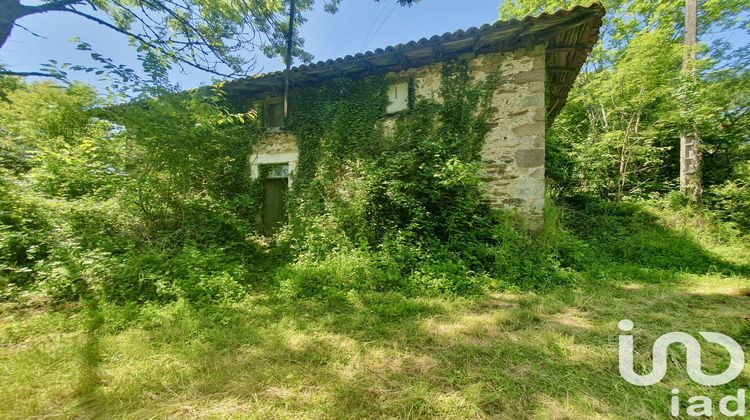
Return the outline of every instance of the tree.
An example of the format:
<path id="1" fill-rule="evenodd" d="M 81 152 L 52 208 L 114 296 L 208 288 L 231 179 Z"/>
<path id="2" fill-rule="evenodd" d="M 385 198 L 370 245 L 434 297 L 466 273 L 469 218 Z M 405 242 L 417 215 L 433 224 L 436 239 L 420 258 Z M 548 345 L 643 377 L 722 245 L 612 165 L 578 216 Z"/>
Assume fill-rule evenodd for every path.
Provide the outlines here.
<path id="1" fill-rule="evenodd" d="M 676 146 L 682 134 L 693 135 L 688 143 L 696 145 L 699 133 L 705 160 L 701 168 L 691 168 L 694 191 L 701 192 L 701 174 L 706 189 L 726 181 L 737 174 L 731 167 L 740 164 L 745 155 L 744 148 L 737 146 L 744 142 L 748 130 L 748 95 L 741 94 L 748 78 L 747 46 L 732 44 L 732 31 L 748 29 L 748 2 L 739 0 L 697 1 L 696 18 L 686 25 L 684 0 L 602 0 L 607 11 L 600 38 L 569 96 L 568 105 L 548 132 L 549 172 L 568 193 L 589 193 L 612 199 L 630 198 L 674 190 L 680 180 L 680 149 Z M 500 7 L 500 19 L 519 18 L 525 15 L 558 10 L 589 2 L 585 0 L 506 0 Z M 692 48 L 682 47 L 686 26 L 691 27 Z M 680 51 L 691 51 L 690 59 L 681 64 Z M 712 43 L 700 43 L 701 37 L 711 33 Z M 691 146 L 692 156 L 697 156 L 696 147 Z"/>
<path id="2" fill-rule="evenodd" d="M 684 78 L 687 82 L 684 88 L 686 100 L 682 105 L 687 118 L 680 133 L 680 190 L 694 206 L 700 204 L 702 193 L 700 137 L 694 119 L 690 117 L 690 103 L 695 101 L 690 97 L 696 93 L 692 88 L 695 84 L 696 72 L 695 66 L 697 37 L 696 33 L 697 21 L 697 0 L 685 0 L 685 20 L 684 41 L 686 50 L 684 54 L 683 65 Z"/>
<path id="3" fill-rule="evenodd" d="M 154 59 L 165 67 L 171 64 L 190 67 L 219 76 L 231 76 L 252 73 L 255 57 L 243 54 L 253 50 L 264 42 L 281 42 L 277 37 L 283 31 L 278 16 L 283 12 L 279 1 L 235 1 L 209 0 L 205 1 L 185 0 L 53 0 L 33 7 L 21 4 L 20 0 L 0 0 L 0 6 L 4 11 L 0 25 L 0 48 L 4 45 L 14 26 L 20 26 L 19 21 L 30 15 L 55 12 L 73 14 L 91 22 L 125 35 L 144 57 Z M 43 72 L 15 72 L 4 70 L 4 74 L 35 75 L 46 75 Z"/>
<path id="4" fill-rule="evenodd" d="M 630 42 L 619 60 L 612 67 L 593 74 L 586 75 L 586 83 L 576 87 L 570 96 L 568 109 L 561 117 L 561 122 L 551 127 L 548 140 L 555 146 L 558 142 L 570 139 L 571 143 L 568 153 L 573 160 L 573 168 L 580 178 L 577 187 L 580 191 L 619 201 L 626 197 L 642 194 L 653 189 L 653 184 L 658 178 L 668 156 L 662 140 L 670 135 L 670 127 L 663 115 L 669 115 L 675 107 L 673 98 L 675 89 L 671 82 L 680 76 L 680 50 L 678 44 L 670 42 L 665 30 L 641 33 Z"/>
<path id="5" fill-rule="evenodd" d="M 173 64 L 183 70 L 187 67 L 223 77 L 243 76 L 254 73 L 257 50 L 269 56 L 285 57 L 288 47 L 286 42 L 289 26 L 287 17 L 289 0 L 50 0 L 34 6 L 22 4 L 20 0 L 0 0 L 0 50 L 4 45 L 15 26 L 26 29 L 21 22 L 27 16 L 44 13 L 68 13 L 127 36 L 132 45 L 136 48 L 147 72 L 155 75 L 164 74 Z M 55 61 L 42 70 L 18 71 L 0 67 L 0 75 L 66 77 L 65 69 L 93 71 L 97 70 L 80 64 L 74 65 L 68 64 L 59 68 Z M 305 22 L 304 16 L 297 14 L 292 45 L 292 56 L 308 61 L 313 58 L 303 50 L 304 42 L 297 32 L 297 27 Z M 92 51 L 92 58 L 104 66 L 102 72 L 116 73 L 122 78 L 134 77 L 134 73 L 117 67 L 103 55 Z M 298 12 L 310 11 L 315 0 L 295 0 Z M 326 11 L 335 12 L 341 0 L 325 1 Z M 403 6 L 411 5 L 419 0 L 397 0 Z M 80 43 L 78 49 L 91 50 L 88 44 Z"/>

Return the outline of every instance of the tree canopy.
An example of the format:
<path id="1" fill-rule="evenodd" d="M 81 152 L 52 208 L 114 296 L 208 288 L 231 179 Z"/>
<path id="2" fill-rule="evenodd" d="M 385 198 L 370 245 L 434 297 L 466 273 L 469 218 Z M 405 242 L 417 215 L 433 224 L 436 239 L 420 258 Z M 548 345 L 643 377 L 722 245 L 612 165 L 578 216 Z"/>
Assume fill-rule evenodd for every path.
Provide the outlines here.
<path id="1" fill-rule="evenodd" d="M 698 39 L 700 43 L 695 74 L 682 72 L 686 50 L 682 44 L 684 28 L 684 1 L 605 0 L 607 11 L 601 37 L 570 95 L 568 104 L 548 133 L 548 171 L 562 194 L 590 194 L 617 200 L 641 198 L 674 190 L 678 180 L 680 131 L 687 126 L 695 126 L 700 134 L 704 164 L 703 173 L 709 200 L 717 199 L 713 193 L 734 180 L 747 164 L 750 127 L 750 74 L 747 61 L 747 46 L 730 42 L 733 31 L 748 31 L 748 4 L 742 0 L 698 1 Z M 529 0 L 508 0 L 500 6 L 500 19 L 557 10 L 585 2 L 566 0 L 549 1 Z"/>

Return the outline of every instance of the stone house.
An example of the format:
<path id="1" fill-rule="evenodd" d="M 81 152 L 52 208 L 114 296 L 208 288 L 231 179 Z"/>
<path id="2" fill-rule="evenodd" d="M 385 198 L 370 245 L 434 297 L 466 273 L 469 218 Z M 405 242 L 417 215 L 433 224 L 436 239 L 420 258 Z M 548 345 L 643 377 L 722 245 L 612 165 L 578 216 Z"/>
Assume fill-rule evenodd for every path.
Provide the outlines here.
<path id="1" fill-rule="evenodd" d="M 437 98 L 441 81 L 441 66 L 448 61 L 458 59 L 468 60 L 475 79 L 482 80 L 494 69 L 500 69 L 501 80 L 492 94 L 490 129 L 481 151 L 481 176 L 488 201 L 497 208 L 514 209 L 529 219 L 532 225 L 541 223 L 545 197 L 545 128 L 549 127 L 566 103 L 567 96 L 598 36 L 605 10 L 598 2 L 594 4 L 518 20 L 503 21 L 385 48 L 294 68 L 290 72 L 290 85 L 295 86 L 324 83 L 333 78 L 358 79 L 373 75 L 384 75 L 389 84 L 388 92 L 389 102 L 383 119 L 387 121 L 392 114 L 408 109 L 407 95 L 410 84 L 417 98 Z M 270 229 L 284 219 L 283 191 L 292 187 L 299 153 L 295 137 L 284 129 L 283 97 L 285 86 L 284 72 L 277 72 L 230 82 L 226 85 L 227 96 L 245 99 L 261 100 L 264 108 L 266 133 L 250 155 L 252 176 L 260 177 L 262 165 L 273 165 L 265 183 L 263 221 L 265 228 Z"/>

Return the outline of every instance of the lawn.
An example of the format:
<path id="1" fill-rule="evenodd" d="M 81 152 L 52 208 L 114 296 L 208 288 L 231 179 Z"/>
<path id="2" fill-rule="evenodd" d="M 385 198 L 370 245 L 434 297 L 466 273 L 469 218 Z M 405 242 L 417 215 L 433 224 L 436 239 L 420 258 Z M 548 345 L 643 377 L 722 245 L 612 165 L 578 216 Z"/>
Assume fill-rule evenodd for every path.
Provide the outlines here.
<path id="1" fill-rule="evenodd" d="M 639 359 L 645 366 L 650 345 L 657 336 L 673 330 L 722 332 L 735 338 L 745 349 L 750 347 L 750 282 L 747 278 L 686 275 L 670 286 L 634 283 L 591 289 L 567 289 L 544 295 L 506 293 L 465 299 L 407 298 L 397 295 L 354 296 L 341 302 L 280 303 L 258 296 L 230 306 L 193 307 L 184 303 L 135 309 L 107 308 L 86 311 L 74 306 L 51 311 L 26 307 L 3 306 L 1 326 L 0 418 L 26 418 L 32 416 L 88 417 L 244 416 L 261 417 L 439 417 L 651 418 L 667 416 L 673 386 L 690 395 L 721 396 L 750 386 L 750 370 L 727 386 L 707 390 L 691 383 L 685 372 L 682 353 L 674 350 L 667 378 L 659 385 L 642 389 L 624 382 L 617 373 L 617 322 L 625 317 L 634 320 Z M 707 347 L 703 365 L 706 371 L 723 371 L 722 351 Z"/>
<path id="2" fill-rule="evenodd" d="M 505 291 L 470 297 L 410 297 L 394 293 L 348 293 L 329 299 L 282 299 L 268 289 L 254 290 L 241 302 L 197 306 L 186 302 L 122 306 L 103 303 L 56 304 L 30 300 L 0 305 L 0 418 L 57 417 L 166 417 L 351 418 L 356 417 L 539 418 L 668 418 L 672 388 L 679 388 L 683 414 L 690 396 L 705 395 L 716 401 L 743 388 L 750 389 L 750 356 L 740 377 L 726 385 L 712 388 L 695 385 L 686 374 L 684 350 L 671 347 L 668 374 L 660 384 L 644 388 L 628 384 L 618 374 L 618 321 L 627 318 L 635 322 L 636 363 L 641 372 L 650 370 L 651 345 L 659 335 L 672 331 L 725 333 L 750 350 L 750 278 L 747 265 L 750 249 L 745 242 L 706 239 L 696 234 L 701 228 L 680 229 L 684 221 L 655 216 L 655 211 L 565 215 L 571 235 L 597 257 L 588 267 L 575 273 L 580 281 L 542 293 Z M 717 374 L 729 365 L 725 351 L 703 342 L 703 371 Z"/>

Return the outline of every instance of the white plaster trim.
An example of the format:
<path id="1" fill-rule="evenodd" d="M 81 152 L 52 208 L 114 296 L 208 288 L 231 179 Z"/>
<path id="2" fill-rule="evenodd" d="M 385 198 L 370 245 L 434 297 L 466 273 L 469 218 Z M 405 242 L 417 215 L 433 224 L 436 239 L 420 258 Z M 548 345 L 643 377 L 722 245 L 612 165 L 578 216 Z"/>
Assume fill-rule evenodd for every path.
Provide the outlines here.
<path id="1" fill-rule="evenodd" d="M 280 164 L 287 163 L 289 167 L 288 187 L 291 188 L 293 179 L 297 164 L 298 158 L 298 153 L 294 152 L 289 152 L 285 153 L 258 153 L 253 155 L 250 161 L 251 167 L 251 177 L 256 180 L 260 175 L 260 171 L 259 166 L 265 164 Z"/>

